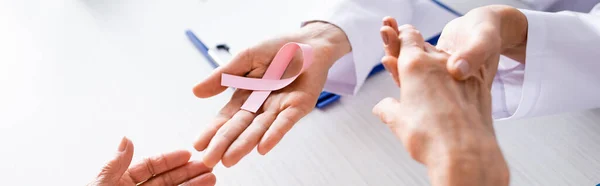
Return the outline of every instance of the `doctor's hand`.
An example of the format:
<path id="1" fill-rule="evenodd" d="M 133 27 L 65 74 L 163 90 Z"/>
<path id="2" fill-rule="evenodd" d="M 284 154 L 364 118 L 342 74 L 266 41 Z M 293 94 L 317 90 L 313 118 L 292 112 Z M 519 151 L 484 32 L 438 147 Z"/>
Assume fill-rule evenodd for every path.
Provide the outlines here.
<path id="1" fill-rule="evenodd" d="M 401 141 L 406 149 L 414 159 L 427 167 L 431 182 L 433 186 L 505 185 L 509 184 L 509 171 L 496 139 L 492 123 L 491 106 L 490 82 L 496 69 L 489 69 L 483 68 L 473 75 L 463 81 L 457 81 L 447 72 L 446 63 L 450 55 L 424 42 L 419 32 L 409 25 L 404 25 L 397 29 L 382 27 L 382 37 L 397 35 L 392 38 L 387 38 L 386 56 L 381 60 L 388 64 L 395 64 L 401 86 L 400 95 L 400 100 L 393 98 L 385 98 L 373 108 L 373 112 L 384 122 Z"/>
<path id="2" fill-rule="evenodd" d="M 324 86 L 329 69 L 335 61 L 350 51 L 350 45 L 344 32 L 336 26 L 327 23 L 316 22 L 308 24 L 296 32 L 268 40 L 245 50 L 239 54 L 229 63 L 225 66 L 217 68 L 208 78 L 197 85 L 193 91 L 198 98 L 209 98 L 222 92 L 227 89 L 221 85 L 221 74 L 225 73 L 234 75 L 258 78 L 262 77 L 273 58 L 282 46 L 289 42 L 297 42 L 312 45 L 314 53 L 313 64 L 290 85 L 278 91 L 273 91 L 256 114 L 239 109 L 252 91 L 236 89 L 231 99 L 220 111 L 213 121 L 207 124 L 207 128 L 201 132 L 199 139 L 193 144 L 196 150 L 205 152 L 203 159 L 204 163 L 210 167 L 214 166 L 220 161 L 227 167 L 233 166 L 256 147 L 258 152 L 263 155 L 270 151 L 297 122 L 314 108 L 319 95 Z M 284 78 L 296 73 L 301 69 L 300 59 L 298 54 L 287 69 Z"/>
<path id="3" fill-rule="evenodd" d="M 465 15 L 450 22 L 446 25 L 437 44 L 437 48 L 452 54 L 447 65 L 447 69 L 456 79 L 463 80 L 477 73 L 480 68 L 485 68 L 485 66 L 497 66 L 500 55 L 504 55 L 517 61 L 523 63 L 525 62 L 525 52 L 527 41 L 527 33 L 528 29 L 527 18 L 517 9 L 508 6 L 500 5 L 494 5 L 477 8 L 472 10 Z"/>
<path id="4" fill-rule="evenodd" d="M 212 170 L 201 162 L 189 161 L 191 154 L 187 151 L 176 151 L 145 159 L 143 162 L 130 166 L 134 151 L 133 143 L 128 138 L 123 138 L 116 154 L 114 158 L 108 162 L 96 178 L 89 186 L 134 186 L 138 185 L 145 186 L 172 185 L 201 186 L 210 186 L 215 185 L 216 179 L 215 175 L 211 173 Z"/>

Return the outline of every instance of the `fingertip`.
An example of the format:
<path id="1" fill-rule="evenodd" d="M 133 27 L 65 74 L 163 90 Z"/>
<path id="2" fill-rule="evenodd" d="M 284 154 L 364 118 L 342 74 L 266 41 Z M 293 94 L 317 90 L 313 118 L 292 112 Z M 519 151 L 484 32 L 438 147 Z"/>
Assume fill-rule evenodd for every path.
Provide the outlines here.
<path id="1" fill-rule="evenodd" d="M 423 37 L 420 32 L 414 26 L 410 25 L 402 25 L 399 29 L 399 35 L 400 49 L 400 53 L 408 52 L 409 53 L 418 52 L 416 51 L 420 52 L 424 51 L 424 44 L 425 42 Z"/>
<path id="2" fill-rule="evenodd" d="M 226 161 L 222 161 L 222 165 L 226 168 L 229 168 L 234 165 L 232 164 L 226 163 Z"/>
<path id="3" fill-rule="evenodd" d="M 257 151 L 261 156 L 265 156 L 268 152 L 269 151 L 264 149 L 258 148 Z"/>
<path id="4" fill-rule="evenodd" d="M 373 114 L 377 116 L 379 115 L 379 109 L 377 105 L 375 105 L 372 109 L 372 114 Z"/>
<path id="5" fill-rule="evenodd" d="M 282 140 L 283 136 L 283 134 L 275 131 L 276 130 L 269 130 L 263 137 L 258 145 L 257 149 L 259 153 L 259 154 L 263 155 L 263 156 L 267 154 Z"/>
<path id="6" fill-rule="evenodd" d="M 206 149 L 206 145 L 200 141 L 196 141 L 193 146 L 196 151 L 200 152 Z"/>
<path id="7" fill-rule="evenodd" d="M 447 69 L 452 76 L 456 79 L 459 80 L 463 80 L 469 77 L 470 76 L 471 66 L 467 60 L 462 58 L 457 55 L 452 55 L 448 61 L 447 65 Z"/>
<path id="8" fill-rule="evenodd" d="M 261 142 L 257 147 L 257 151 L 260 155 L 265 156 L 271 149 L 272 148 L 268 148 L 266 144 L 267 143 Z"/>
<path id="9" fill-rule="evenodd" d="M 389 37 L 389 39 L 395 38 L 399 35 L 398 34 L 392 27 L 388 26 L 383 26 L 380 28 L 380 32 L 382 35 L 383 36 Z"/>
<path id="10" fill-rule="evenodd" d="M 380 33 L 384 43 L 384 47 L 385 53 L 386 55 L 391 56 L 397 57 L 399 55 L 400 49 L 400 41 L 398 37 L 398 32 L 393 29 L 392 27 L 388 26 L 384 26 L 380 29 Z"/>
<path id="11" fill-rule="evenodd" d="M 196 144 L 194 144 L 193 147 L 196 151 L 200 152 L 204 150 L 205 149 L 201 147 Z"/>
<path id="12" fill-rule="evenodd" d="M 252 146 L 245 144 L 240 145 L 238 142 L 240 141 L 236 141 L 230 146 L 223 156 L 223 157 L 221 161 L 223 165 L 227 167 L 231 167 L 237 164 L 248 154 L 252 151 L 252 149 L 258 144 L 255 144 Z"/>
<path id="13" fill-rule="evenodd" d="M 389 16 L 387 16 L 383 18 L 383 22 L 385 26 L 386 25 L 391 27 L 395 30 L 394 31 L 398 32 L 398 26 L 397 22 L 394 17 Z"/>
<path id="14" fill-rule="evenodd" d="M 218 158 L 214 157 L 214 151 L 209 145 L 205 151 L 204 155 L 203 156 L 202 161 L 206 166 L 211 168 L 215 167 L 219 160 Z"/>
<path id="15" fill-rule="evenodd" d="M 215 185 L 217 180 L 215 175 L 211 172 L 208 172 L 197 176 L 186 182 L 181 185 L 186 186 L 192 186 L 190 185 L 199 186 L 213 186 Z"/>
<path id="16" fill-rule="evenodd" d="M 390 67 L 392 66 L 386 66 L 388 65 L 392 65 L 397 63 L 397 58 L 393 56 L 389 56 L 387 55 L 383 57 L 382 56 L 381 62 L 385 65 L 383 66 L 387 68 Z M 393 69 L 388 69 L 388 71 L 391 70 Z"/>
<path id="17" fill-rule="evenodd" d="M 192 90 L 193 93 L 196 97 L 201 98 L 205 98 L 204 95 L 204 94 L 200 86 L 200 84 L 197 84 L 199 85 L 194 86 Z"/>
<path id="18" fill-rule="evenodd" d="M 382 19 L 382 23 L 383 21 L 384 25 L 389 26 L 391 26 L 390 21 L 395 18 L 393 18 L 390 16 L 386 16 Z"/>
<path id="19" fill-rule="evenodd" d="M 209 167 L 204 164 L 204 162 L 196 160 L 191 160 L 193 161 L 189 161 L 188 164 L 191 164 L 192 168 L 193 169 L 200 172 L 201 173 L 207 173 L 213 171 L 213 168 Z"/>
<path id="20" fill-rule="evenodd" d="M 381 112 L 382 103 L 387 99 L 389 98 L 384 98 L 384 99 L 378 102 L 372 109 L 372 113 L 377 116 L 379 116 Z"/>
<path id="21" fill-rule="evenodd" d="M 120 153 L 126 156 L 133 156 L 134 146 L 132 141 L 125 136 L 124 136 L 121 141 L 118 151 Z"/>
<path id="22" fill-rule="evenodd" d="M 180 150 L 175 151 L 178 153 L 181 153 L 184 157 L 184 158 L 189 160 L 190 159 L 192 155 L 190 151 L 184 149 L 180 149 Z"/>
<path id="23" fill-rule="evenodd" d="M 215 86 L 207 85 L 207 83 L 201 83 L 197 85 L 192 90 L 194 95 L 199 98 L 208 98 L 220 93 L 224 91 L 226 88 L 219 85 L 216 85 L 216 88 Z"/>
<path id="24" fill-rule="evenodd" d="M 215 158 L 212 158 L 207 154 L 206 153 L 203 157 L 202 161 L 206 166 L 210 168 L 214 168 L 218 162 L 218 159 L 217 161 L 213 160 Z"/>
<path id="25" fill-rule="evenodd" d="M 206 183 L 210 185 L 215 185 L 217 180 L 216 177 L 216 175 L 214 173 L 210 172 L 211 173 L 206 173 Z"/>
<path id="26" fill-rule="evenodd" d="M 373 107 L 372 111 L 375 115 L 380 117 L 384 122 L 387 122 L 387 120 L 385 116 L 387 111 L 392 111 L 394 110 L 393 106 L 399 103 L 396 99 L 389 97 L 383 99 Z"/>
<path id="27" fill-rule="evenodd" d="M 124 136 L 121 141 L 119 145 L 118 150 L 120 152 L 124 152 L 127 148 L 129 144 L 129 139 L 126 139 L 128 138 Z"/>
<path id="28" fill-rule="evenodd" d="M 389 45 L 391 41 L 389 41 L 393 39 L 397 36 L 394 36 L 395 31 L 389 26 L 384 26 L 380 28 L 380 34 L 385 46 Z"/>
<path id="29" fill-rule="evenodd" d="M 232 157 L 226 153 L 223 157 L 221 161 L 222 164 L 227 168 L 229 168 L 235 165 L 240 160 L 237 160 L 237 158 Z"/>
<path id="30" fill-rule="evenodd" d="M 222 70 L 215 70 L 211 75 L 204 80 L 199 83 L 195 86 L 194 86 L 192 90 L 195 96 L 199 98 L 206 98 L 211 97 L 220 93 L 224 91 L 228 87 L 221 86 L 221 79 L 222 73 L 219 72 Z"/>

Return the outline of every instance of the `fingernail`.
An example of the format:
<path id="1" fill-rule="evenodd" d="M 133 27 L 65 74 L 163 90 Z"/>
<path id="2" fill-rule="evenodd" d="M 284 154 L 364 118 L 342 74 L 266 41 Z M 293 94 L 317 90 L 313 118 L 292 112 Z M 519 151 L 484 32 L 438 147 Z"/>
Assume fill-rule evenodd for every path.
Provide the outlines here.
<path id="1" fill-rule="evenodd" d="M 391 26 L 391 24 L 387 21 L 383 21 L 384 26 Z"/>
<path id="2" fill-rule="evenodd" d="M 470 67 L 468 62 L 466 60 L 462 59 L 455 63 L 455 68 L 458 69 L 463 77 L 467 76 L 469 72 Z"/>
<path id="3" fill-rule="evenodd" d="M 126 148 L 128 143 L 128 139 L 125 137 L 123 137 L 118 149 L 119 152 L 124 152 Z"/>
<path id="4" fill-rule="evenodd" d="M 388 45 L 389 40 L 388 37 L 387 33 L 382 33 L 381 36 L 382 34 L 382 38 L 385 45 Z"/>

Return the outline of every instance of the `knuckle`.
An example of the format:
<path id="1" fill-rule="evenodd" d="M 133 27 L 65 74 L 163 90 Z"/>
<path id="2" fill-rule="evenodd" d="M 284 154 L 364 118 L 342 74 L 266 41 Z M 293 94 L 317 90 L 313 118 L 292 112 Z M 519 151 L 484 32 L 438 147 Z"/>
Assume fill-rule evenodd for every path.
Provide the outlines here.
<path id="1" fill-rule="evenodd" d="M 397 60 L 393 60 L 393 57 L 386 56 L 382 59 L 384 60 L 381 60 L 384 65 L 384 67 L 388 68 L 391 67 L 397 63 Z"/>
<path id="2" fill-rule="evenodd" d="M 231 125 L 233 126 L 228 126 L 219 130 L 216 136 L 219 139 L 215 139 L 221 142 L 228 142 L 228 143 L 232 142 L 245 130 L 247 126 L 243 125 Z"/>
<path id="3" fill-rule="evenodd" d="M 402 61 L 399 65 L 399 69 L 406 72 L 410 72 L 417 71 L 427 64 L 421 61 L 428 59 L 428 58 L 427 54 L 423 52 L 415 52 L 417 53 L 413 53 L 410 55 L 405 55 L 401 57 Z"/>
<path id="4" fill-rule="evenodd" d="M 283 137 L 286 133 L 285 129 L 277 129 L 279 130 L 274 130 L 272 134 L 274 134 L 271 136 L 273 136 L 277 139 L 279 139 Z"/>
<path id="5" fill-rule="evenodd" d="M 401 31 L 400 37 L 404 38 L 411 37 L 419 36 L 421 35 L 420 31 L 419 31 L 413 27 L 411 28 L 407 28 Z"/>
<path id="6" fill-rule="evenodd" d="M 161 180 L 161 185 L 173 185 L 172 178 L 168 175 L 170 174 L 165 174 L 164 176 L 160 176 L 160 179 L 158 180 Z"/>
<path id="7" fill-rule="evenodd" d="M 252 146 L 255 144 L 254 141 L 252 141 L 246 138 L 239 138 L 235 141 L 237 141 L 238 145 L 236 145 L 236 147 L 240 147 L 242 148 Z"/>
<path id="8" fill-rule="evenodd" d="M 154 166 L 152 162 L 154 161 L 152 160 L 154 159 L 146 157 L 148 158 L 144 158 L 143 161 L 146 167 L 148 173 L 150 173 L 150 175 L 155 175 L 155 173 Z"/>
<path id="9" fill-rule="evenodd" d="M 401 25 L 398 29 L 402 32 L 406 31 L 404 30 L 416 29 L 413 25 L 409 24 L 403 24 L 405 25 Z"/>
<path id="10" fill-rule="evenodd" d="M 415 128 L 408 129 L 408 130 L 404 140 L 405 147 L 412 158 L 418 161 L 422 162 L 423 158 L 423 153 L 425 146 L 427 142 L 427 133 L 423 130 Z"/>
<path id="11" fill-rule="evenodd" d="M 382 115 L 381 118 L 381 119 L 385 124 L 393 126 L 397 125 L 398 120 L 397 119 L 395 116 L 386 115 Z"/>
<path id="12" fill-rule="evenodd" d="M 216 142 L 221 143 L 223 143 L 223 141 L 231 141 L 235 138 L 234 137 L 231 133 L 232 132 L 228 132 L 227 131 L 223 132 L 219 132 L 216 136 L 217 137 Z"/>
<path id="13" fill-rule="evenodd" d="M 167 181 L 167 183 L 172 184 L 176 184 L 177 181 L 176 180 L 171 173 L 166 173 L 164 177 L 165 177 L 165 181 Z M 187 173 L 183 173 L 181 174 L 185 174 Z"/>
<path id="14" fill-rule="evenodd" d="M 260 121 L 260 122 L 255 120 L 249 127 L 253 127 L 252 128 L 251 130 L 256 131 L 263 131 L 261 132 L 267 131 L 272 124 L 271 121 Z"/>
<path id="15" fill-rule="evenodd" d="M 276 129 L 278 130 L 272 130 L 270 133 L 270 134 L 267 139 L 268 140 L 270 144 L 274 144 L 282 139 L 286 133 L 287 132 L 281 129 Z"/>
<path id="16" fill-rule="evenodd" d="M 157 159 L 157 165 L 155 166 L 161 166 L 161 168 L 165 168 L 165 170 L 168 166 L 169 168 L 169 162 L 168 164 L 167 159 L 165 155 L 166 154 L 161 154 Z"/>
<path id="17" fill-rule="evenodd" d="M 253 61 L 253 49 L 251 48 L 246 48 L 242 50 L 238 55 L 242 60 L 247 61 Z"/>
<path id="18" fill-rule="evenodd" d="M 98 176 L 99 177 L 108 177 L 112 170 L 115 168 L 113 164 L 107 163 L 102 169 Z"/>

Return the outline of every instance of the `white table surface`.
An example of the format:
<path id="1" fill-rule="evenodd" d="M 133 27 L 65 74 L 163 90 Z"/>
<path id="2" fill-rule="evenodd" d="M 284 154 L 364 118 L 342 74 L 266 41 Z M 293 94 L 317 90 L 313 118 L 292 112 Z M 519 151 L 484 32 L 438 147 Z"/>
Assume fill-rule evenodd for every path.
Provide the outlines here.
<path id="1" fill-rule="evenodd" d="M 291 1 L 271 0 L 181 0 L 177 1 L 139 0 L 73 0 L 53 1 L 33 0 L 17 1 L 1 0 L 0 6 L 0 185 L 82 185 L 90 181 L 98 172 L 105 161 L 112 157 L 122 136 L 131 138 L 135 145 L 135 161 L 145 157 L 176 149 L 192 149 L 191 144 L 202 129 L 229 97 L 231 92 L 209 99 L 196 99 L 191 92 L 192 86 L 209 74 L 212 69 L 185 37 L 184 30 L 191 27 L 207 43 L 228 42 L 235 51 L 269 37 L 296 29 L 303 15 L 318 12 L 327 2 L 316 0 Z M 344 98 L 326 110 L 316 110 L 300 121 L 274 150 L 263 158 L 254 152 L 232 168 L 226 169 L 219 165 L 215 170 L 219 185 L 428 185 L 428 179 L 424 167 L 413 161 L 386 127 L 370 114 L 371 107 L 384 97 L 398 95 L 388 74 L 382 73 L 369 80 L 357 96 Z M 600 110 L 594 110 L 525 120 L 496 123 L 497 136 L 510 166 L 513 185 L 594 185 L 600 183 Z M 202 153 L 194 152 L 193 159 L 199 159 Z M 458 3 L 457 10 L 466 9 Z"/>

